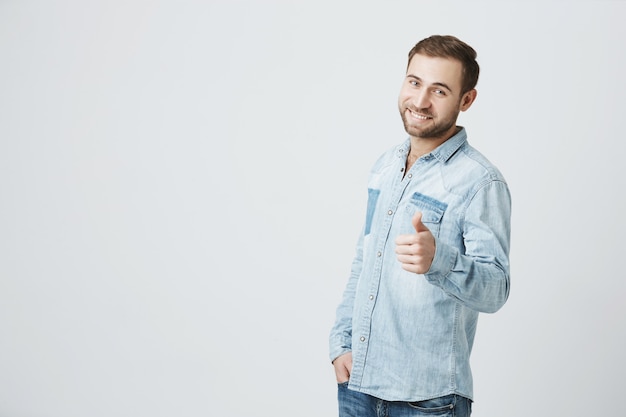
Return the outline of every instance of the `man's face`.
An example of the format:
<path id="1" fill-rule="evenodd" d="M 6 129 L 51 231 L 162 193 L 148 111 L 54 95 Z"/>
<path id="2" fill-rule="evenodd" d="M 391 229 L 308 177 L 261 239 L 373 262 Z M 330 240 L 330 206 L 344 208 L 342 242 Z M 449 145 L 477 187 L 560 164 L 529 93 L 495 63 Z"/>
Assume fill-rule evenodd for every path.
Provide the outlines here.
<path id="1" fill-rule="evenodd" d="M 475 90 L 462 95 L 461 91 L 462 75 L 462 64 L 458 60 L 415 54 L 411 60 L 399 96 L 399 108 L 405 129 L 410 136 L 417 138 L 446 140 L 456 132 L 456 122 L 459 112 L 468 109 L 475 97 Z"/>

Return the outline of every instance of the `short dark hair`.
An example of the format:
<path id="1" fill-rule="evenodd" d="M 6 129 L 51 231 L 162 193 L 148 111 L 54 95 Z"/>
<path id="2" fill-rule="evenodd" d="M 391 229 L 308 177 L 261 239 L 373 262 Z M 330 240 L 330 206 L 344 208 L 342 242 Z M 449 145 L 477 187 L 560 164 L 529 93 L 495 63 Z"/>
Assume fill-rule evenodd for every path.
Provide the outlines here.
<path id="1" fill-rule="evenodd" d="M 450 58 L 455 59 L 461 62 L 463 70 L 462 89 L 462 94 L 474 89 L 478 81 L 479 73 L 479 66 L 476 60 L 477 54 L 473 48 L 464 42 L 453 36 L 449 35 L 434 35 L 420 41 L 409 51 L 407 68 L 415 54 L 420 54 L 433 57 Z"/>

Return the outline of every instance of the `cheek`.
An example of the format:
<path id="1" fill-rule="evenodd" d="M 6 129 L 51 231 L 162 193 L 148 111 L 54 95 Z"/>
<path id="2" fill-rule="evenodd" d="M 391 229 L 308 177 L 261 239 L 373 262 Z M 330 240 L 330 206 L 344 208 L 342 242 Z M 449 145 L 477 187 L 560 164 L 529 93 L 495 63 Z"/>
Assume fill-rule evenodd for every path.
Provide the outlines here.
<path id="1" fill-rule="evenodd" d="M 403 107 L 408 100 L 410 99 L 409 95 L 405 94 L 406 93 L 401 92 L 398 98 L 398 103 L 399 107 Z"/>

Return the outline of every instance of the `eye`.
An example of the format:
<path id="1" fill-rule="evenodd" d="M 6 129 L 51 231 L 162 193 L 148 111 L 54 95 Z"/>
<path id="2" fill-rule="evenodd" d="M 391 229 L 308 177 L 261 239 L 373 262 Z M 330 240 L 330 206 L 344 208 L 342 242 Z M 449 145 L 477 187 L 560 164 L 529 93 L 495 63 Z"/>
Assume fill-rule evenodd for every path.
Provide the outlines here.
<path id="1" fill-rule="evenodd" d="M 436 89 L 435 91 L 434 89 L 434 93 L 437 95 L 444 96 L 446 95 L 445 91 L 440 89 Z"/>

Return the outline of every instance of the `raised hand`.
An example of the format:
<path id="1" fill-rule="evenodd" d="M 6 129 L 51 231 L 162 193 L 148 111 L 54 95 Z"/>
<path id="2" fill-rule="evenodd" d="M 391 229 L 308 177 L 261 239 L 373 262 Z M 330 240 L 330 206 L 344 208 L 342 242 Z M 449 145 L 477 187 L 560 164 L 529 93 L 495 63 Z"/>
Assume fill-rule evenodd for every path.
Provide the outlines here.
<path id="1" fill-rule="evenodd" d="M 415 230 L 414 234 L 399 235 L 396 239 L 396 252 L 398 261 L 402 264 L 402 268 L 410 272 L 421 274 L 428 272 L 434 258 L 435 252 L 435 239 L 431 232 L 422 222 L 422 213 L 418 211 L 414 215 L 412 219 L 412 224 Z"/>

